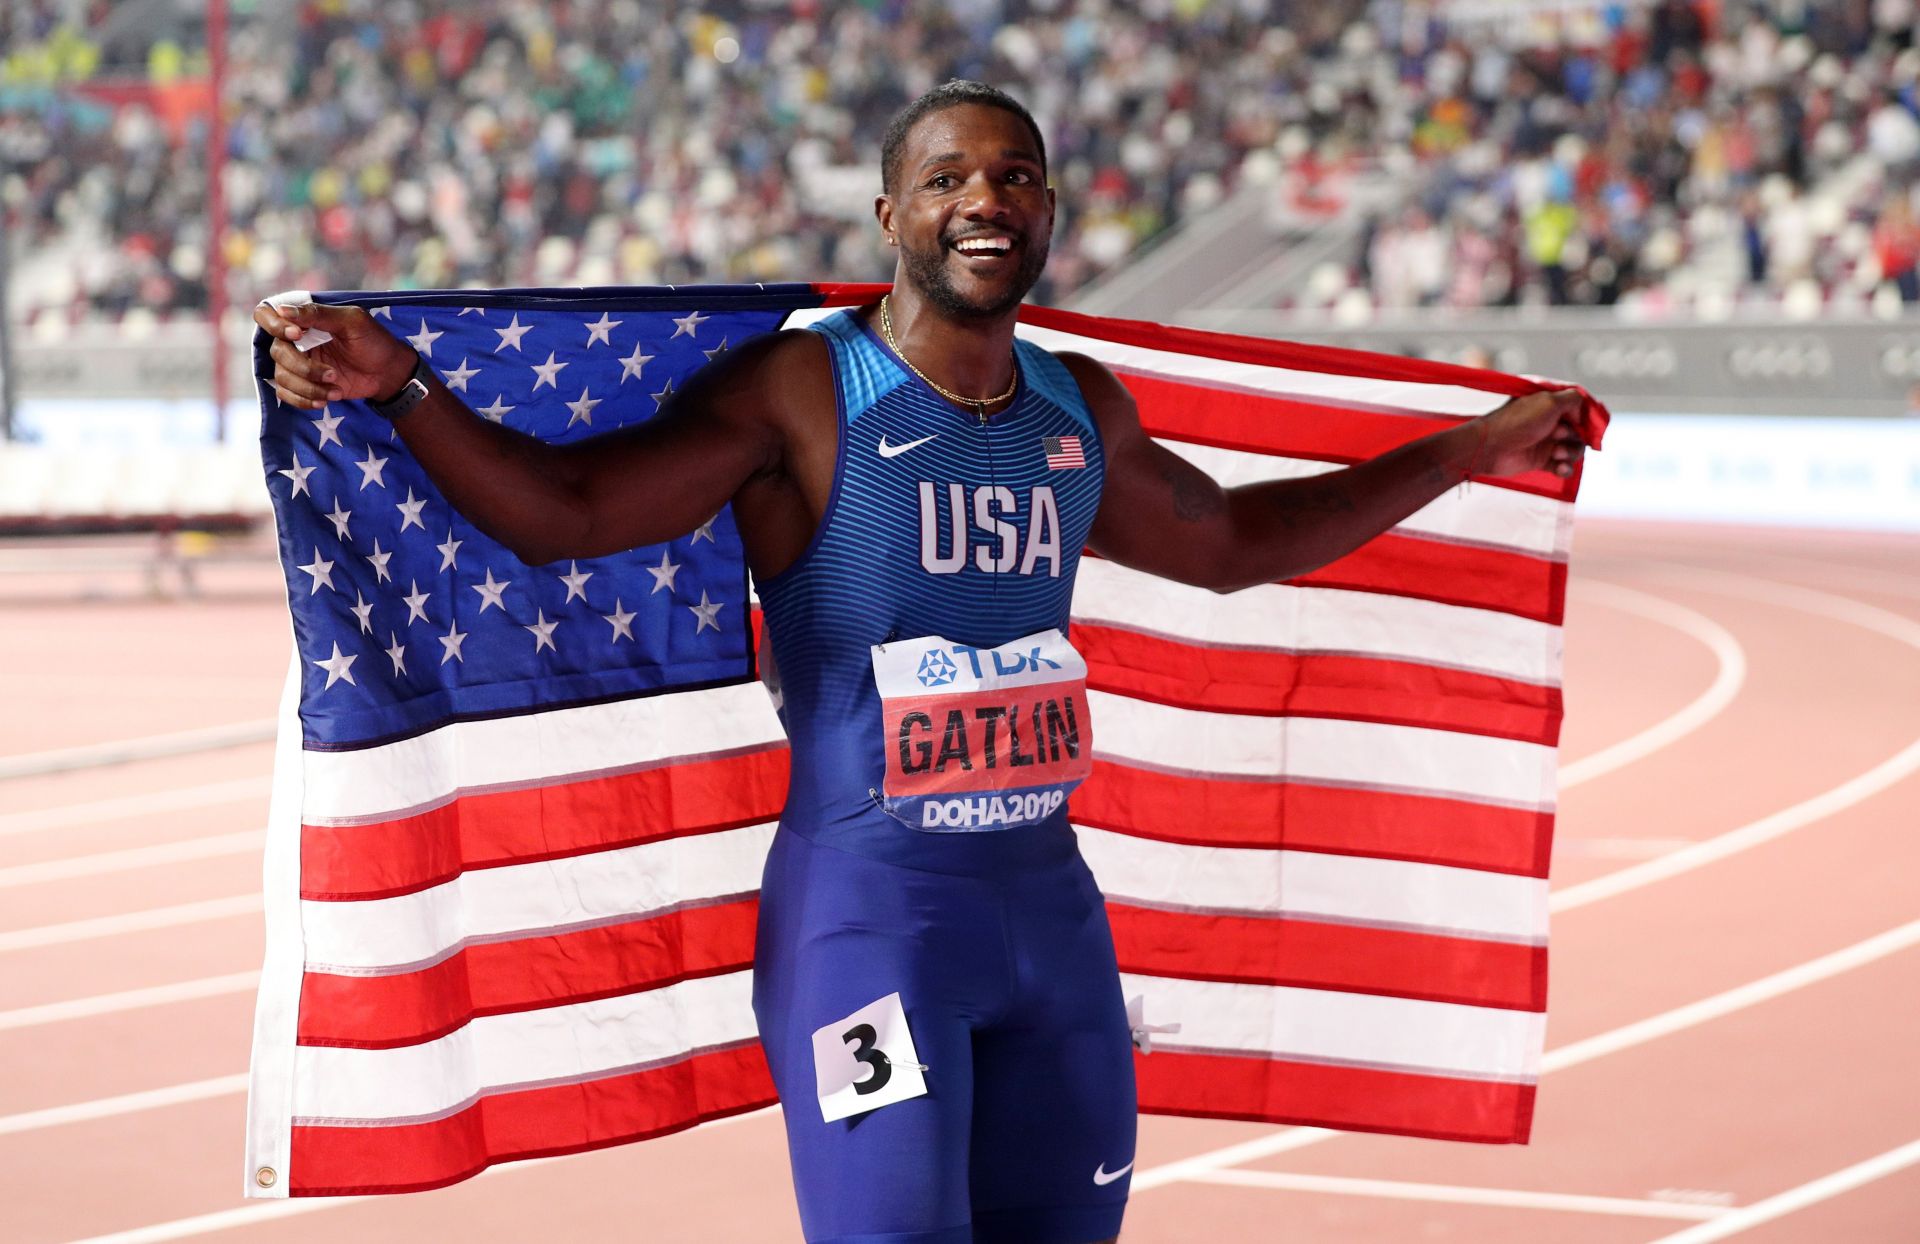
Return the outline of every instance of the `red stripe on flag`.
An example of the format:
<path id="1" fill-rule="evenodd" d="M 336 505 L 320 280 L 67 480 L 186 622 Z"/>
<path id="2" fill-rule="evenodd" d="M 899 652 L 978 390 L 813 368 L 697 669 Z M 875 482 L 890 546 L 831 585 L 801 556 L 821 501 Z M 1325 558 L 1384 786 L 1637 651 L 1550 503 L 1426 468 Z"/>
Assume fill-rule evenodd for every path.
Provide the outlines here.
<path id="1" fill-rule="evenodd" d="M 1502 807 L 1442 797 L 1205 775 L 1163 773 L 1096 758 L 1092 777 L 1071 797 L 1071 818 L 1079 824 L 1155 840 L 1202 846 L 1283 848 L 1456 866 L 1537 877 L 1547 876 L 1553 818 L 1552 812 Z"/>
<path id="2" fill-rule="evenodd" d="M 456 1183 L 500 1162 L 578 1152 L 672 1133 L 703 1122 L 771 1105 L 777 1098 L 758 1041 L 694 1055 L 672 1064 L 581 1083 L 559 1084 L 489 1095 L 446 1119 L 392 1126 L 293 1126 L 289 1192 L 295 1196 L 359 1195 L 420 1191 Z"/>
<path id="3" fill-rule="evenodd" d="M 1370 459 L 1398 446 L 1464 420 L 1460 417 L 1394 413 L 1339 405 L 1115 369 L 1118 376 L 1135 399 L 1144 428 L 1153 436 L 1252 452 L 1344 464 Z M 1475 483 L 1564 500 L 1574 497 L 1577 484 L 1541 470 L 1513 477 L 1477 478 Z"/>
<path id="4" fill-rule="evenodd" d="M 1525 1143 L 1529 1138 L 1536 1086 L 1369 1068 L 1300 1062 L 1268 1057 L 1159 1050 L 1149 1055 L 1135 1054 L 1141 1112 L 1295 1124 L 1485 1143 Z"/>
<path id="5" fill-rule="evenodd" d="M 753 956 L 757 898 L 688 908 L 659 916 L 576 931 L 467 946 L 444 961 L 417 971 L 377 976 L 336 975 L 309 971 L 302 979 L 298 1044 L 381 1049 L 435 1040 L 482 1016 L 563 1005 L 664 987 L 681 981 L 749 967 Z"/>
<path id="6" fill-rule="evenodd" d="M 1390 533 L 1375 538 L 1339 560 L 1287 582 L 1297 585 L 1350 590 L 1412 597 L 1446 604 L 1499 611 L 1555 625 L 1563 622 L 1567 564 L 1524 554 Z"/>
<path id="7" fill-rule="evenodd" d="M 1441 729 L 1550 745 L 1556 743 L 1563 712 L 1560 688 L 1395 659 L 1207 645 L 1101 623 L 1076 620 L 1072 631 L 1075 648 L 1088 660 L 1090 688 L 1183 707 L 1233 713 L 1332 718 Z"/>
<path id="8" fill-rule="evenodd" d="M 785 743 L 762 745 L 725 756 L 684 760 L 608 777 L 563 778 L 550 785 L 464 795 L 446 805 L 413 815 L 363 825 L 302 827 L 302 899 L 323 901 L 360 900 L 398 896 L 443 884 L 465 871 L 541 861 L 777 820 L 785 800 L 789 772 Z"/>
<path id="9" fill-rule="evenodd" d="M 1110 901 L 1107 906 L 1121 972 L 1185 979 L 1310 988 L 1539 1012 L 1546 1007 L 1546 947 L 1296 919 L 1163 911 Z"/>

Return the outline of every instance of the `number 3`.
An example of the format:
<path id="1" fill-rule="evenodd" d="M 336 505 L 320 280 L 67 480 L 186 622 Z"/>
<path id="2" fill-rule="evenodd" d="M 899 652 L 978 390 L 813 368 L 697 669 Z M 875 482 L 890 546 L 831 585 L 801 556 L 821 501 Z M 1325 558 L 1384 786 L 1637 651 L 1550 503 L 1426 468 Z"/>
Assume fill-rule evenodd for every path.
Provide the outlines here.
<path id="1" fill-rule="evenodd" d="M 872 1070 L 872 1074 L 854 1085 L 857 1094 L 864 1095 L 878 1091 L 886 1085 L 892 1074 L 891 1065 L 885 1053 L 876 1048 L 877 1033 L 873 1025 L 861 1023 L 842 1034 L 841 1040 L 856 1047 L 852 1052 L 855 1060 L 867 1064 Z"/>

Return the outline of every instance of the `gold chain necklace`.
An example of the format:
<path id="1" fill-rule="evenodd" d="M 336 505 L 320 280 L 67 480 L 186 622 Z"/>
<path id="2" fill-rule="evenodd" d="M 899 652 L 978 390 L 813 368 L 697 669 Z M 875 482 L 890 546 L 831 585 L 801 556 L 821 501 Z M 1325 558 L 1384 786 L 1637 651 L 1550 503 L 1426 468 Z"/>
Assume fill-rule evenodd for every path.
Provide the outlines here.
<path id="1" fill-rule="evenodd" d="M 934 381 L 906 357 L 894 337 L 889 310 L 889 295 L 884 295 L 879 309 L 883 335 L 888 345 L 913 373 L 944 398 L 957 404 L 972 406 L 979 422 L 987 422 L 986 407 L 1005 401 L 1013 396 L 1018 386 L 1019 372 L 1015 355 L 1010 346 L 1010 361 L 1014 363 L 1012 379 L 1007 389 L 997 396 L 985 398 L 968 397 L 949 390 Z"/>

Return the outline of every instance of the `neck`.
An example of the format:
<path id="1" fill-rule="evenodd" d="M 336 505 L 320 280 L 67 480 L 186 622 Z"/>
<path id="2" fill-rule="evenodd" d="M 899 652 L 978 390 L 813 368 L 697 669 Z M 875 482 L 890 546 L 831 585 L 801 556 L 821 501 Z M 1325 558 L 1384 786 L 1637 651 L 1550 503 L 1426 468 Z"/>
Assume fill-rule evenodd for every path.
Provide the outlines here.
<path id="1" fill-rule="evenodd" d="M 1012 380 L 1012 348 L 1018 308 L 993 317 L 956 317 L 930 302 L 907 282 L 897 280 L 887 300 L 895 342 L 902 355 L 940 385 L 968 397 L 989 397 L 1003 392 Z"/>

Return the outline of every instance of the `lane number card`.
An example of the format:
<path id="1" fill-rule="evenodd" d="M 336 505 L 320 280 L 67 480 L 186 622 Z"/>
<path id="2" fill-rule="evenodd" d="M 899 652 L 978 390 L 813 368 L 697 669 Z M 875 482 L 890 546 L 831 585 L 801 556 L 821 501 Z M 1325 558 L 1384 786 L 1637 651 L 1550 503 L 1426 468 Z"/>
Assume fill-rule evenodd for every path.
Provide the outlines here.
<path id="1" fill-rule="evenodd" d="M 895 992 L 813 1032 L 818 1097 L 825 1121 L 831 1122 L 928 1093 L 928 1089 L 905 1016 L 900 993 Z"/>

